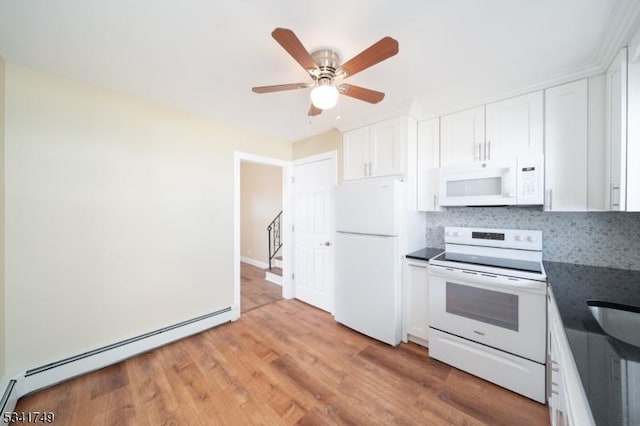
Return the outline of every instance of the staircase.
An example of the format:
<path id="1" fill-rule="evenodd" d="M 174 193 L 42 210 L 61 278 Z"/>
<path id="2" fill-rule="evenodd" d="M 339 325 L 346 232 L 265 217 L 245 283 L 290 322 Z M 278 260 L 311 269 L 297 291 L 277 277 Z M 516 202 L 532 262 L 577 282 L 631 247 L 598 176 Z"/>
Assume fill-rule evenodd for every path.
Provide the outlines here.
<path id="1" fill-rule="evenodd" d="M 272 263 L 272 267 L 265 270 L 265 280 L 282 286 L 282 260 L 281 256 L 273 257 Z"/>
<path id="2" fill-rule="evenodd" d="M 282 285 L 282 257 L 278 254 L 282 248 L 281 231 L 282 210 L 271 222 L 267 227 L 268 235 L 269 259 L 269 267 L 265 273 L 265 279 L 275 284 Z"/>

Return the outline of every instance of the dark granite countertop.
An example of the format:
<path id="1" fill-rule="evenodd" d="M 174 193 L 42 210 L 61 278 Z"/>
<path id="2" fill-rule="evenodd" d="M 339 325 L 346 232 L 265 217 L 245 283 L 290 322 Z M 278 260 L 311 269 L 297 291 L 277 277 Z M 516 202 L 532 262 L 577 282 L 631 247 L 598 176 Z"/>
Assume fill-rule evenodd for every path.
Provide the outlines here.
<path id="1" fill-rule="evenodd" d="M 545 261 L 544 265 L 548 278 L 577 368 L 595 420 L 597 425 L 610 425 L 637 424 L 640 419 L 640 401 L 637 397 L 640 393 L 640 347 L 624 342 L 606 334 L 591 313 L 587 305 L 587 301 L 596 300 L 640 307 L 640 271 L 598 267 Z"/>
<path id="2" fill-rule="evenodd" d="M 444 249 L 441 249 L 425 247 L 425 248 L 415 251 L 406 255 L 406 258 L 427 261 L 441 253 L 444 252 Z"/>

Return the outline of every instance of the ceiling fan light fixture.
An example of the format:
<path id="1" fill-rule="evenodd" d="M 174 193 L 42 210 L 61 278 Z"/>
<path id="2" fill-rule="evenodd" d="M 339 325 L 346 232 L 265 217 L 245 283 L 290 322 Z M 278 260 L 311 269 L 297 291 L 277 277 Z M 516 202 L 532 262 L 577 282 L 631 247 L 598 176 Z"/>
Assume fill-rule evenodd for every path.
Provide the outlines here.
<path id="1" fill-rule="evenodd" d="M 339 96 L 339 93 L 337 88 L 331 84 L 320 84 L 312 88 L 310 95 L 312 104 L 317 108 L 324 110 L 334 108 L 337 104 Z"/>

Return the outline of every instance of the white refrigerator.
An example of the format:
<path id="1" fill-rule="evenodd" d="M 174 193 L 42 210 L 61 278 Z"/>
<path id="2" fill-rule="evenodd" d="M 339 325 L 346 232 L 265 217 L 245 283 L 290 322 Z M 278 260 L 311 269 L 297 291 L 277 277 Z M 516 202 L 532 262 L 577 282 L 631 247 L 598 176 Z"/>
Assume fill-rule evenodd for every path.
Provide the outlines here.
<path id="1" fill-rule="evenodd" d="M 406 234 L 408 226 L 404 182 L 392 179 L 377 179 L 346 183 L 338 186 L 336 190 L 335 287 L 335 317 L 336 321 L 361 333 L 394 346 L 400 342 L 402 329 L 402 258 L 409 249 L 421 248 L 420 243 L 424 242 L 425 228 L 413 230 L 416 242 L 411 248 Z"/>

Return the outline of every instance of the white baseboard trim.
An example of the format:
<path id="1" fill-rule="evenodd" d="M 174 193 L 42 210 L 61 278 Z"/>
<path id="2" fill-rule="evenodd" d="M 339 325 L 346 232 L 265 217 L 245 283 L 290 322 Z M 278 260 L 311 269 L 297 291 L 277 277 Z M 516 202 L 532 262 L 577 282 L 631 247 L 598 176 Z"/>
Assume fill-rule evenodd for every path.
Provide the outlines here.
<path id="1" fill-rule="evenodd" d="M 268 263 L 261 261 L 242 256 L 241 259 L 242 262 L 255 266 L 262 269 L 267 269 L 268 267 Z"/>
<path id="2" fill-rule="evenodd" d="M 19 398 L 25 395 L 56 384 L 80 375 L 88 373 L 173 342 L 239 318 L 239 307 L 226 308 L 166 327 L 132 338 L 28 370 L 23 373 L 3 379 L 0 386 L 1 397 L 0 401 L 1 423 L 5 423 L 5 413 L 13 411 Z"/>
<path id="3" fill-rule="evenodd" d="M 408 334 L 407 339 L 410 342 L 412 342 L 428 348 L 429 344 L 428 345 L 428 340 L 423 339 L 423 338 Z"/>
<path id="4" fill-rule="evenodd" d="M 2 414 L 2 419 L 0 419 L 0 423 L 7 424 L 10 418 L 5 418 L 5 413 L 10 413 L 14 411 L 15 407 L 20 396 L 15 392 L 18 381 L 16 378 L 7 378 L 2 381 L 0 390 L 4 389 L 0 401 L 0 411 Z"/>
<path id="5" fill-rule="evenodd" d="M 282 282 L 283 280 L 282 276 L 274 274 L 268 271 L 265 274 L 265 280 L 280 286 L 282 286 Z"/>

